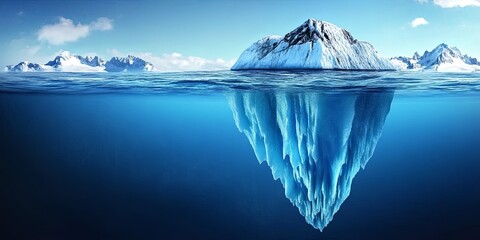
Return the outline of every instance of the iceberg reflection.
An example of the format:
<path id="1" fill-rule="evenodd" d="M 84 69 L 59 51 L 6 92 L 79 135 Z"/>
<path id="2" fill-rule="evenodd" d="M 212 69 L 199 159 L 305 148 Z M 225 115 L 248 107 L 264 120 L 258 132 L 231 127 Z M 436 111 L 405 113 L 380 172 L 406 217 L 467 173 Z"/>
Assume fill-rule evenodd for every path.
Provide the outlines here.
<path id="1" fill-rule="evenodd" d="M 393 98 L 394 90 L 387 89 L 375 92 L 360 92 L 344 94 L 330 94 L 318 92 L 271 92 L 251 91 L 230 93 L 227 97 L 238 129 L 247 136 L 260 163 L 266 161 L 272 172 L 274 179 L 280 179 L 285 189 L 285 195 L 299 210 L 309 224 L 318 229 L 323 230 L 349 195 L 352 181 L 359 170 L 364 167 L 373 154 L 376 145 L 381 135 L 383 126 Z"/>

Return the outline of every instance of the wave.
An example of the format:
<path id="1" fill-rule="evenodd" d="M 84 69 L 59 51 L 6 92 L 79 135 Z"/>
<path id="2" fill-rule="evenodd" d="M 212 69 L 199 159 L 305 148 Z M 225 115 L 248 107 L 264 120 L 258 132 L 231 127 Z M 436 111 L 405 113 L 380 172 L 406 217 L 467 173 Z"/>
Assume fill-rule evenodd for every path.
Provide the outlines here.
<path id="1" fill-rule="evenodd" d="M 376 92 L 380 89 L 391 88 L 396 90 L 397 95 L 408 94 L 419 94 L 472 93 L 480 92 L 480 74 L 472 73 L 407 72 L 386 72 L 340 71 L 325 70 L 321 71 L 269 71 L 254 70 L 250 71 L 223 71 L 201 72 L 153 73 L 67 73 L 63 72 L 39 73 L 34 72 L 24 73 L 0 73 L 0 92 L 27 93 L 82 94 L 114 93 L 151 94 L 166 93 L 189 94 L 205 94 L 243 90 L 282 91 L 318 91 L 334 93 L 347 92 Z"/>

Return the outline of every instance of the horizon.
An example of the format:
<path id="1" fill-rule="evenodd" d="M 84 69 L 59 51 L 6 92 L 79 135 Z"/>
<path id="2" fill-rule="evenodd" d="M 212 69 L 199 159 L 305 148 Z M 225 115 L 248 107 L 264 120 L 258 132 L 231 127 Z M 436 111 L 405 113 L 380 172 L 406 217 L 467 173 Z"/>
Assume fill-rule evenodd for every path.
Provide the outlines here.
<path id="1" fill-rule="evenodd" d="M 243 2 L 215 0 L 201 3 L 189 0 L 156 2 L 150 0 L 138 2 L 87 1 L 80 3 L 75 2 L 66 6 L 55 0 L 40 2 L 31 1 L 17 2 L 9 1 L 0 3 L 2 16 L 8 20 L 0 23 L 5 30 L 0 39 L 3 54 L 0 58 L 0 66 L 15 65 L 23 61 L 43 64 L 51 60 L 61 52 L 66 51 L 82 56 L 98 56 L 105 60 L 115 57 L 123 57 L 133 55 L 153 63 L 160 70 L 167 71 L 228 69 L 245 49 L 258 40 L 269 35 L 284 35 L 297 27 L 310 18 L 330 22 L 350 32 L 354 38 L 371 43 L 381 55 L 388 58 L 398 56 L 411 56 L 416 52 L 430 51 L 440 44 L 445 43 L 451 47 L 456 47 L 464 54 L 474 57 L 480 57 L 480 49 L 476 46 L 480 39 L 480 26 L 473 24 L 480 21 L 480 1 L 418 0 L 403 0 L 386 2 L 370 0 L 359 3 L 347 0 L 323 3 L 318 9 L 314 7 L 305 9 L 303 5 L 315 3 L 315 1 L 281 1 L 275 4 L 271 1 L 258 2 L 249 0 Z"/>

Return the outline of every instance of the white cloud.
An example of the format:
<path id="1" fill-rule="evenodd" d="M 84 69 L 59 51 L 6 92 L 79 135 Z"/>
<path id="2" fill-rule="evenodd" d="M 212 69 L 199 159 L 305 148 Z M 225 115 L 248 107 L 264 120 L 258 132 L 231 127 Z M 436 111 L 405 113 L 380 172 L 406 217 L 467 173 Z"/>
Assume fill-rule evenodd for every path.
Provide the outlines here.
<path id="1" fill-rule="evenodd" d="M 473 6 L 480 6 L 480 0 L 433 0 L 434 4 L 435 4 L 443 8 L 464 7 Z"/>
<path id="2" fill-rule="evenodd" d="M 480 6 L 480 0 L 432 0 L 433 3 L 443 8 L 466 7 L 473 6 Z M 428 0 L 416 0 L 417 2 L 422 4 L 427 3 L 430 1 Z"/>
<path id="3" fill-rule="evenodd" d="M 411 22 L 411 26 L 414 28 L 415 28 L 422 25 L 427 25 L 428 23 L 428 21 L 424 18 L 416 18 Z"/>
<path id="4" fill-rule="evenodd" d="M 105 31 L 113 29 L 113 20 L 110 19 L 105 17 L 101 17 L 96 20 L 96 21 L 91 23 L 90 25 L 92 30 L 96 30 Z"/>
<path id="5" fill-rule="evenodd" d="M 226 60 L 219 58 L 215 60 L 207 59 L 199 57 L 191 56 L 183 56 L 182 54 L 174 52 L 175 53 L 164 54 L 160 56 L 156 56 L 151 53 L 140 53 L 132 54 L 145 60 L 153 64 L 157 70 L 162 71 L 170 72 L 177 71 L 204 71 L 223 70 L 229 70 L 236 60 Z"/>
<path id="6" fill-rule="evenodd" d="M 42 26 L 38 32 L 38 40 L 47 42 L 52 45 L 59 45 L 70 42 L 74 42 L 89 35 L 91 31 L 99 30 L 100 31 L 104 31 L 113 29 L 112 20 L 104 17 L 99 18 L 95 21 L 90 24 L 86 25 L 79 23 L 75 24 L 71 19 L 60 17 L 58 22 L 54 24 L 49 24 Z"/>
<path id="7" fill-rule="evenodd" d="M 72 20 L 60 16 L 59 22 L 55 24 L 47 25 L 43 26 L 38 32 L 38 40 L 47 42 L 52 45 L 59 45 L 68 42 L 74 42 L 81 38 L 88 37 L 90 30 L 88 25 L 83 25 L 79 23 L 75 25 Z"/>
<path id="8" fill-rule="evenodd" d="M 10 40 L 5 46 L 6 46 L 4 50 L 0 56 L 0 67 L 7 65 L 16 64 L 22 61 L 37 62 L 42 62 L 47 59 L 41 54 L 43 49 L 38 43 L 37 41 L 29 39 L 30 38 L 18 38 Z"/>
<path id="9" fill-rule="evenodd" d="M 25 14 L 24 13 L 23 11 L 19 11 L 18 13 L 17 11 L 17 16 L 21 17 Z"/>

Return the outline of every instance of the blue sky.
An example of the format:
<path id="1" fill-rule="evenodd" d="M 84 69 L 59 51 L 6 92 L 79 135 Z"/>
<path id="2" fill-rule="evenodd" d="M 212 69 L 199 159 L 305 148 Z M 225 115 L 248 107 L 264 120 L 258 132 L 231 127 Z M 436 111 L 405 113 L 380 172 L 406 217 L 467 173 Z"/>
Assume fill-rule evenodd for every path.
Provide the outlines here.
<path id="1" fill-rule="evenodd" d="M 411 55 L 416 51 L 430 50 L 442 42 L 458 47 L 462 52 L 480 58 L 480 0 L 366 0 L 362 1 L 344 0 L 319 0 L 311 1 L 289 0 L 244 0 L 240 1 L 226 0 L 201 0 L 129 1 L 125 0 L 111 1 L 29 1 L 13 1 L 5 0 L 0 2 L 0 26 L 2 30 L 0 37 L 0 64 L 4 65 L 17 63 L 24 60 L 42 63 L 64 50 L 83 55 L 88 54 L 96 54 L 104 58 L 109 58 L 115 55 L 135 54 L 173 70 L 184 69 L 220 68 L 232 63 L 250 44 L 266 35 L 283 35 L 296 27 L 310 17 L 331 22 L 350 31 L 355 38 L 372 43 L 382 55 L 389 57 L 399 55 Z M 415 27 L 411 24 L 415 19 Z"/>

